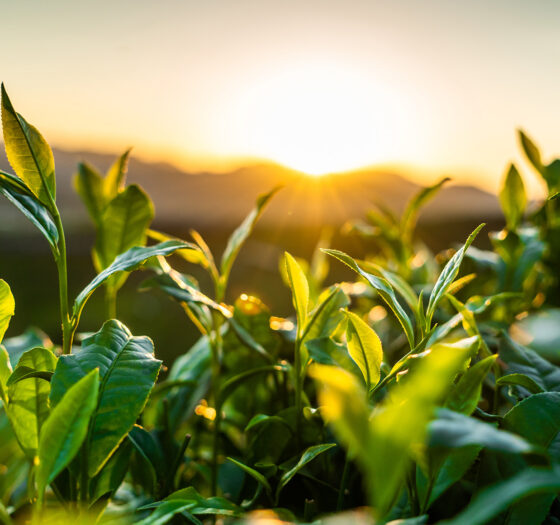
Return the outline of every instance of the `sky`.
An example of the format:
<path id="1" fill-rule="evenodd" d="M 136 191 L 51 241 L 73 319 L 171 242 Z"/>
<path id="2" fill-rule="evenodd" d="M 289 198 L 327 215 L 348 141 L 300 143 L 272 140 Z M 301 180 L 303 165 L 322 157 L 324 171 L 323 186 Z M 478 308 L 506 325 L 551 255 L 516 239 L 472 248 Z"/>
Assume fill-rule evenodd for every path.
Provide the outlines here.
<path id="1" fill-rule="evenodd" d="M 396 170 L 427 183 L 443 175 L 497 190 L 510 160 L 519 162 L 531 193 L 539 194 L 539 179 L 522 163 L 515 130 L 521 126 L 541 147 L 546 160 L 560 153 L 560 104 L 558 88 L 560 81 L 560 2 L 552 1 L 357 0 L 194 0 L 114 0 L 80 1 L 0 0 L 3 22 L 0 38 L 0 75 L 17 110 L 40 129 L 50 143 L 61 148 L 119 152 L 132 145 L 136 156 L 145 160 L 170 162 L 188 170 L 222 170 L 267 159 L 314 174 L 375 166 Z"/>

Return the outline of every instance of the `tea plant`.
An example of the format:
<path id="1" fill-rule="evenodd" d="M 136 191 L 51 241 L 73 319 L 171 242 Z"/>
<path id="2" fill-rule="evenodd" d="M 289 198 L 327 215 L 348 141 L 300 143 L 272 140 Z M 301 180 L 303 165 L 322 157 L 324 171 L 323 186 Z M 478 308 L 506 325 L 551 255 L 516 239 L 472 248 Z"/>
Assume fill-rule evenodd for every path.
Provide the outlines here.
<path id="1" fill-rule="evenodd" d="M 84 523 L 260 523 L 453 523 L 556 523 L 560 517 L 560 453 L 560 372 L 556 347 L 544 355 L 531 342 L 530 319 L 555 312 L 558 296 L 560 160 L 545 164 L 536 145 L 520 131 L 522 150 L 547 186 L 547 198 L 541 205 L 529 204 L 520 172 L 510 165 L 499 196 L 505 219 L 504 230 L 489 233 L 491 250 L 474 247 L 485 233 L 481 223 L 460 247 L 434 256 L 414 231 L 421 208 L 446 183 L 445 179 L 415 195 L 400 217 L 381 206 L 351 228 L 371 247 L 364 260 L 321 244 L 310 265 L 286 252 L 280 262 L 281 275 L 292 298 L 293 316 L 276 317 L 260 299 L 245 294 L 229 297 L 230 274 L 239 253 L 277 189 L 259 197 L 253 210 L 231 235 L 220 259 L 195 230 L 189 243 L 149 228 L 154 213 L 150 198 L 136 185 L 125 186 L 128 151 L 118 158 L 104 178 L 90 165 L 80 164 L 74 183 L 97 230 L 93 258 L 97 274 L 69 306 L 65 234 L 56 202 L 54 159 L 46 141 L 13 107 L 2 86 L 2 118 L 7 155 L 15 174 L 0 172 L 0 192 L 31 220 L 50 245 L 59 276 L 60 347 L 36 330 L 6 340 L 0 350 L 0 523 L 58 523 L 69 518 Z M 141 267 L 151 273 L 141 286 L 143 292 L 163 293 L 179 303 L 201 336 L 194 346 L 172 363 L 165 377 L 157 379 L 162 365 L 149 338 L 134 336 L 116 317 L 117 293 L 130 272 Z M 72 343 L 88 298 L 103 284 L 108 319 L 97 332 L 84 336 L 78 349 Z M 8 283 L 0 280 L 0 341 L 16 310 Z M 171 255 L 186 268 L 202 267 L 211 283 L 207 290 L 192 275 L 177 270 L 165 257 Z M 330 262 L 346 269 L 349 281 L 324 287 Z"/>

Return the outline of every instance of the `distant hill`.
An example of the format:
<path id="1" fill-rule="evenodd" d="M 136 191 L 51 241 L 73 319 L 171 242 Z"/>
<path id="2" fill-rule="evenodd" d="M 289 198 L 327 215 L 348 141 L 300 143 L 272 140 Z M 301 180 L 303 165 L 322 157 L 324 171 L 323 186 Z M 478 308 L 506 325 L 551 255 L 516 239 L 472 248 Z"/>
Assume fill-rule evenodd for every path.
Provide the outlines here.
<path id="1" fill-rule="evenodd" d="M 279 185 L 285 186 L 262 217 L 261 227 L 295 229 L 303 227 L 315 228 L 321 225 L 341 226 L 348 219 L 361 218 L 376 201 L 398 212 L 418 189 L 418 185 L 398 175 L 370 170 L 363 170 L 314 178 L 274 164 L 264 164 L 245 167 L 225 174 L 203 173 L 187 173 L 167 163 L 151 163 L 140 161 L 132 157 L 129 167 L 128 183 L 139 183 L 153 199 L 156 209 L 156 227 L 176 231 L 193 227 L 204 231 L 229 229 L 240 222 L 251 207 L 257 195 Z M 474 187 L 449 185 L 426 208 L 422 215 L 422 221 L 492 219 L 500 216 L 498 201 L 494 195 Z M 90 225 L 83 206 L 73 190 L 72 181 L 78 162 L 87 161 L 104 172 L 115 158 L 111 155 L 54 149 L 57 174 L 57 199 L 68 230 L 80 230 Z M 0 232 L 27 229 L 6 200 L 0 199 Z M 0 167 L 11 171 L 2 149 Z"/>

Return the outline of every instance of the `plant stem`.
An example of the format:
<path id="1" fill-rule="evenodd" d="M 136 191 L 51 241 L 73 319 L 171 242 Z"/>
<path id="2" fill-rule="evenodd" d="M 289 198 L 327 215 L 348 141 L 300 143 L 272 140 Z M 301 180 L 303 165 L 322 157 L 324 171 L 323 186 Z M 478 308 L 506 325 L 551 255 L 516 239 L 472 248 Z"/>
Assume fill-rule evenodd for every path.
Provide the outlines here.
<path id="1" fill-rule="evenodd" d="M 115 289 L 111 286 L 105 285 L 105 301 L 106 315 L 106 319 L 117 319 L 117 294 Z"/>
<path id="2" fill-rule="evenodd" d="M 295 343 L 294 370 L 295 368 L 295 397 L 296 419 L 296 440 L 299 448 L 301 444 L 302 410 L 302 391 L 301 368 L 301 338 L 298 336 Z"/>
<path id="3" fill-rule="evenodd" d="M 213 434 L 213 443 L 211 473 L 211 494 L 216 497 L 218 489 L 218 459 L 220 439 L 221 415 L 220 389 L 219 382 L 221 368 L 220 363 L 223 343 L 221 333 L 222 318 L 218 312 L 213 312 L 213 317 L 214 333 L 211 341 L 212 375 L 212 394 L 216 412 L 214 421 Z"/>
<path id="4" fill-rule="evenodd" d="M 350 462 L 348 452 L 346 452 L 345 457 L 345 461 L 338 495 L 337 504 L 336 508 L 337 512 L 341 511 L 343 508 L 345 494 L 348 481 L 350 466 Z"/>
<path id="5" fill-rule="evenodd" d="M 59 237 L 58 248 L 58 253 L 55 253 L 55 260 L 57 268 L 59 284 L 59 290 L 60 312 L 63 337 L 63 354 L 71 354 L 72 342 L 75 329 L 69 315 L 68 290 L 67 260 L 65 234 L 58 209 L 54 206 L 52 212 L 53 219 L 55 223 Z"/>

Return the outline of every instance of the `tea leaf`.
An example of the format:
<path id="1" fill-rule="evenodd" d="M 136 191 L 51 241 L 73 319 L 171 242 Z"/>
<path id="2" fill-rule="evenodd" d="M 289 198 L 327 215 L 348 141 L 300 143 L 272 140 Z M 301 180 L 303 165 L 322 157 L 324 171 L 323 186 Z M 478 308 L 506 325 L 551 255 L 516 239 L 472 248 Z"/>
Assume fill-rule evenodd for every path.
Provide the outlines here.
<path id="1" fill-rule="evenodd" d="M 222 279 L 227 282 L 232 266 L 243 244 L 251 233 L 255 224 L 259 218 L 268 202 L 281 187 L 277 187 L 269 192 L 258 197 L 255 208 L 250 212 L 238 228 L 232 234 L 229 239 L 221 259 L 220 269 Z"/>
<path id="2" fill-rule="evenodd" d="M 168 241 L 153 246 L 145 247 L 134 247 L 116 257 L 112 264 L 96 276 L 80 293 L 75 300 L 73 308 L 73 318 L 78 319 L 85 304 L 93 292 L 110 277 L 118 272 L 125 271 L 131 271 L 138 268 L 151 257 L 162 255 L 167 256 L 179 249 L 189 247 L 188 243 L 180 241 Z"/>
<path id="3" fill-rule="evenodd" d="M 501 377 L 497 379 L 496 384 L 498 386 L 508 386 L 513 385 L 522 387 L 529 391 L 530 393 L 535 394 L 544 392 L 544 390 L 530 377 L 524 374 L 517 373 L 513 373 Z"/>
<path id="4" fill-rule="evenodd" d="M 322 444 L 309 447 L 304 452 L 296 465 L 288 471 L 283 474 L 277 487 L 275 500 L 278 501 L 280 492 L 299 471 L 319 455 L 328 450 L 336 446 L 335 442 L 328 444 Z"/>
<path id="5" fill-rule="evenodd" d="M 412 322 L 403 308 L 397 299 L 393 288 L 389 282 L 385 279 L 371 274 L 365 271 L 359 266 L 355 260 L 346 254 L 337 250 L 330 250 L 323 250 L 330 255 L 338 259 L 348 266 L 365 279 L 372 286 L 391 309 L 396 316 L 404 331 L 411 349 L 414 348 L 414 331 Z"/>
<path id="6" fill-rule="evenodd" d="M 437 417 L 429 425 L 429 447 L 458 448 L 476 445 L 485 447 L 490 450 L 514 454 L 522 454 L 536 451 L 535 447 L 525 439 L 513 433 L 497 429 L 495 426 L 447 409 L 437 409 Z"/>
<path id="7" fill-rule="evenodd" d="M 128 149 L 119 157 L 116 160 L 108 170 L 103 180 L 103 194 L 106 202 L 109 202 L 116 197 L 120 193 L 124 186 L 128 166 L 129 156 L 132 149 Z"/>
<path id="8" fill-rule="evenodd" d="M 305 274 L 293 256 L 285 252 L 284 258 L 289 285 L 292 292 L 292 301 L 296 312 L 298 336 L 301 337 L 306 326 L 309 300 L 309 286 Z"/>
<path id="9" fill-rule="evenodd" d="M 96 226 L 99 227 L 101 220 L 102 213 L 107 203 L 103 191 L 103 178 L 93 167 L 86 163 L 78 163 L 78 171 L 73 180 L 75 189 L 85 205 L 91 218 Z"/>
<path id="10" fill-rule="evenodd" d="M 20 115 L 15 111 L 3 84 L 1 88 L 2 96 L 2 119 L 5 149 L 9 161 L 16 174 L 29 188 L 39 201 L 50 209 L 56 198 L 56 188 L 54 158 L 50 147 L 37 129 L 31 125 Z"/>
<path id="11" fill-rule="evenodd" d="M 476 228 L 469 236 L 465 243 L 452 257 L 445 266 L 439 276 L 430 296 L 428 306 L 426 312 L 426 323 L 428 329 L 431 325 L 431 321 L 437 306 L 457 276 L 464 256 L 467 250 L 474 240 L 479 232 L 485 226 L 484 222 Z"/>
<path id="12" fill-rule="evenodd" d="M 53 352 L 45 348 L 37 347 L 23 353 L 13 373 L 7 381 L 7 386 L 10 386 L 20 381 L 30 377 L 36 377 L 48 380 L 49 382 L 56 367 L 57 359 Z"/>
<path id="13" fill-rule="evenodd" d="M 498 355 L 492 355 L 480 361 L 468 369 L 462 376 L 457 384 L 453 388 L 446 402 L 445 406 L 455 411 L 470 415 L 475 409 L 480 399 L 482 388 L 482 384 L 488 373 L 496 361 Z"/>
<path id="14" fill-rule="evenodd" d="M 47 209 L 20 179 L 10 174 L 4 172 L 0 170 L 0 192 L 26 216 L 45 237 L 53 249 L 57 248 L 59 238 L 57 229 Z"/>
<path id="15" fill-rule="evenodd" d="M 15 312 L 15 302 L 10 287 L 4 280 L 0 279 L 0 342 L 1 342 L 8 327 L 11 319 Z"/>
<path id="16" fill-rule="evenodd" d="M 133 426 L 144 406 L 156 380 L 162 362 L 154 358 L 152 341 L 146 337 L 133 337 L 129 330 L 118 320 L 106 321 L 100 331 L 84 340 L 81 351 L 76 354 L 61 356 L 52 379 L 51 402 L 56 405 L 61 400 L 63 393 L 72 384 L 95 368 L 99 368 L 100 378 L 99 399 L 97 407 L 93 415 L 85 445 L 87 451 L 88 473 L 90 477 L 96 475 Z"/>
<path id="17" fill-rule="evenodd" d="M 270 499 L 272 497 L 272 489 L 269 482 L 264 476 L 264 475 L 252 468 L 230 457 L 227 457 L 227 460 L 231 462 L 241 469 L 247 474 L 257 481 L 265 490 Z"/>
<path id="18" fill-rule="evenodd" d="M 515 166 L 511 163 L 499 196 L 500 203 L 506 219 L 508 230 L 515 230 L 521 222 L 527 203 L 527 198 L 523 181 L 518 171 Z"/>
<path id="19" fill-rule="evenodd" d="M 527 468 L 520 473 L 513 477 L 483 490 L 475 496 L 467 508 L 452 519 L 439 522 L 443 525 L 484 525 L 493 517 L 508 509 L 512 504 L 524 496 L 531 494 L 555 493 L 560 490 L 560 472 L 556 469 Z"/>
<path id="20" fill-rule="evenodd" d="M 145 244 L 146 238 L 146 230 L 154 216 L 153 206 L 149 198 L 142 189 L 135 185 L 130 185 L 107 204 L 101 216 L 94 252 L 94 259 L 97 271 L 100 272 L 111 264 L 117 256 L 133 247 Z M 117 288 L 124 282 L 121 278 L 119 282 L 112 283 Z M 112 276 L 109 281 L 114 281 L 116 276 Z"/>
<path id="21" fill-rule="evenodd" d="M 378 383 L 380 376 L 380 369 L 383 358 L 382 345 L 378 336 L 374 330 L 357 315 L 349 311 L 345 311 L 348 321 L 346 334 L 349 354 L 359 367 L 365 380 L 367 392 Z"/>
<path id="22" fill-rule="evenodd" d="M 39 462 L 36 475 L 36 481 L 39 494 L 43 493 L 47 486 L 70 462 L 78 452 L 87 434 L 89 420 L 96 406 L 97 402 L 99 383 L 99 371 L 95 369 L 69 388 L 60 401 L 52 411 L 42 427 L 38 451 Z"/>

